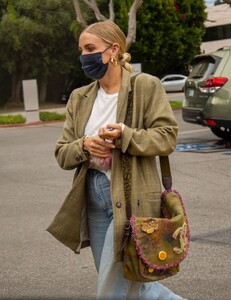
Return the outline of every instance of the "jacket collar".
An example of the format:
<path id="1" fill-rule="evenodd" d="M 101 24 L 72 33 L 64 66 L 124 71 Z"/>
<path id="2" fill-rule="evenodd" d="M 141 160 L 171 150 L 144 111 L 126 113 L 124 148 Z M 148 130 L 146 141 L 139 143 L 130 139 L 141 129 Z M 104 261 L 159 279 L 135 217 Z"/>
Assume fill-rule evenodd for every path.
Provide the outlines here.
<path id="1" fill-rule="evenodd" d="M 130 81 L 131 79 L 131 75 L 128 71 L 123 68 L 122 69 L 122 79 L 121 86 L 118 97 L 117 108 L 117 123 L 124 122 L 125 117 L 127 108 L 128 96 L 129 93 L 131 89 L 131 85 Z"/>
<path id="2" fill-rule="evenodd" d="M 87 86 L 80 89 L 78 93 L 79 100 L 77 109 L 76 128 L 77 136 L 81 137 L 82 136 L 84 135 L 84 131 L 92 110 L 94 102 L 96 98 L 99 86 L 98 82 L 96 81 Z"/>
<path id="3" fill-rule="evenodd" d="M 87 88 L 80 89 L 78 94 L 81 101 L 79 103 L 77 110 L 78 117 L 77 118 L 77 130 L 78 136 L 84 136 L 84 129 L 90 116 L 98 91 L 99 87 L 99 83 L 100 82 L 96 81 L 88 85 Z M 117 123 L 124 122 L 125 117 L 127 108 L 128 94 L 131 89 L 130 78 L 131 80 L 131 74 L 122 67 L 122 78 L 121 87 L 118 95 L 117 110 L 117 116 L 116 121 Z"/>

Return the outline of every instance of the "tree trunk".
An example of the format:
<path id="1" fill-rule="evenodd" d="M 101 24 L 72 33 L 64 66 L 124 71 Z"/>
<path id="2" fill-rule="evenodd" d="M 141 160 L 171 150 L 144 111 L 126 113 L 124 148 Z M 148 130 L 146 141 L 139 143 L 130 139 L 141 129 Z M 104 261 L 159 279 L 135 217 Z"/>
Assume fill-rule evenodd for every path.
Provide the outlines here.
<path id="1" fill-rule="evenodd" d="M 11 75 L 11 80 L 12 84 L 11 91 L 11 95 L 6 104 L 6 106 L 14 107 L 15 106 L 19 106 L 22 104 L 21 99 L 21 92 L 22 84 L 23 74 L 21 73 L 19 74 L 15 73 Z"/>
<path id="2" fill-rule="evenodd" d="M 82 28 L 86 28 L 87 26 L 87 25 L 83 17 L 79 4 L 78 0 L 72 0 L 74 7 L 76 15 L 77 22 L 79 23 Z"/>
<path id="3" fill-rule="evenodd" d="M 135 42 L 136 38 L 136 17 L 137 11 L 142 4 L 144 0 L 133 0 L 133 3 L 130 8 L 128 15 L 129 15 L 128 28 L 128 32 L 126 41 L 127 47 L 127 52 L 133 43 Z M 97 20 L 99 21 L 103 21 L 107 20 L 107 18 L 101 14 L 101 13 L 97 5 L 97 1 L 95 0 L 82 0 L 94 13 Z M 77 21 L 83 29 L 87 27 L 87 25 L 83 17 L 83 15 L 79 4 L 79 0 L 72 0 L 74 7 Z M 114 21 L 115 14 L 114 13 L 114 9 L 113 0 L 110 0 L 109 5 L 109 20 Z M 231 1 L 231 0 L 227 0 L 227 1 Z"/>
<path id="4" fill-rule="evenodd" d="M 142 4 L 143 2 L 143 0 L 134 0 L 133 4 L 132 5 L 128 14 L 129 16 L 128 27 L 127 42 L 126 40 L 127 48 L 127 52 L 133 43 L 136 41 L 136 17 L 137 11 Z"/>

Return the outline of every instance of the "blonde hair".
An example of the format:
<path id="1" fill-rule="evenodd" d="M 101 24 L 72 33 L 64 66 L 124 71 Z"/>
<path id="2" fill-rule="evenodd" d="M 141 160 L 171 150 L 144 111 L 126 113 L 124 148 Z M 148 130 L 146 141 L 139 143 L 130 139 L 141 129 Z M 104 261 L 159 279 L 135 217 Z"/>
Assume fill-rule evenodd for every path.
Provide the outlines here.
<path id="1" fill-rule="evenodd" d="M 120 47 L 119 50 L 117 60 L 118 58 L 118 63 L 131 73 L 132 69 L 132 65 L 128 63 L 131 59 L 131 55 L 130 54 L 126 52 L 126 37 L 118 25 L 111 21 L 106 21 L 102 22 L 98 22 L 90 25 L 82 32 L 87 32 L 93 34 L 103 40 L 105 43 L 110 44 L 118 43 Z"/>

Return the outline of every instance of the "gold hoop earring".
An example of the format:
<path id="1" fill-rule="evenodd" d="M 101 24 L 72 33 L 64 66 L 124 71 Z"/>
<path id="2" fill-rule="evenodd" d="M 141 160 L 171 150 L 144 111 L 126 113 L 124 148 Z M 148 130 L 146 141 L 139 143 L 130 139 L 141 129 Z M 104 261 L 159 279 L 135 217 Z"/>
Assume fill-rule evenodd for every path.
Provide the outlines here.
<path id="1" fill-rule="evenodd" d="M 112 64 L 115 68 L 118 64 L 118 62 L 116 58 L 111 57 L 110 61 L 111 61 Z"/>

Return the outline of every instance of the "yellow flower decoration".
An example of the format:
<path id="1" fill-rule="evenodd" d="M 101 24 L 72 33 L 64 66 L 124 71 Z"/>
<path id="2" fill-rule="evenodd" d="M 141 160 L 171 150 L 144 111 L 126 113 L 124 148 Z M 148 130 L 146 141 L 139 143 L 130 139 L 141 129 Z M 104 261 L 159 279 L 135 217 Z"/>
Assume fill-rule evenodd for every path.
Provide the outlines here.
<path id="1" fill-rule="evenodd" d="M 160 251 L 158 255 L 159 259 L 161 260 L 165 260 L 167 257 L 167 253 L 164 251 Z"/>

